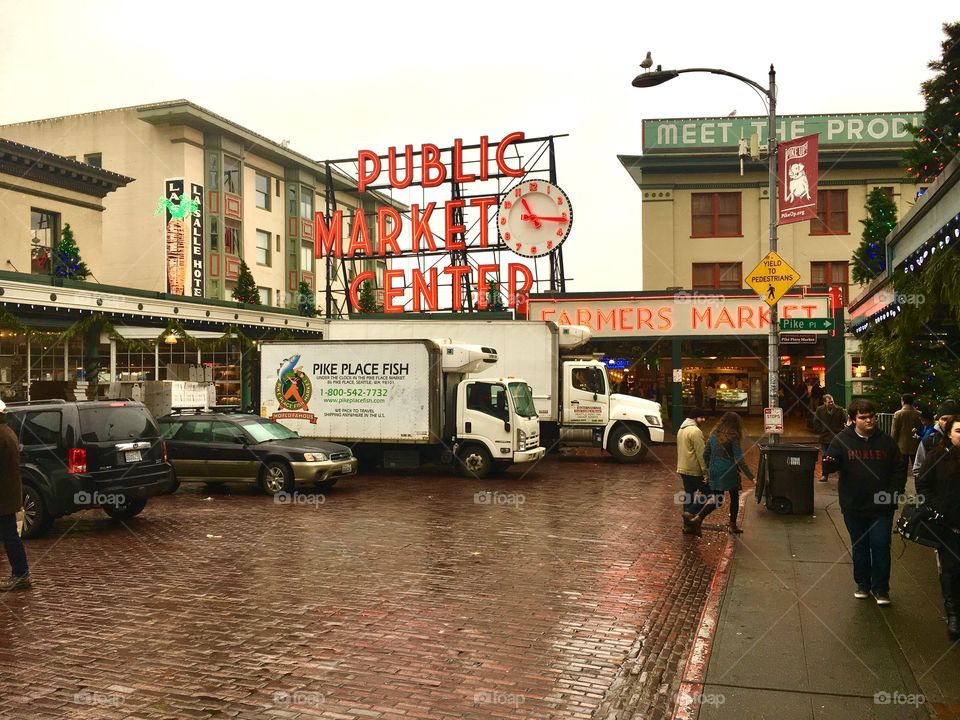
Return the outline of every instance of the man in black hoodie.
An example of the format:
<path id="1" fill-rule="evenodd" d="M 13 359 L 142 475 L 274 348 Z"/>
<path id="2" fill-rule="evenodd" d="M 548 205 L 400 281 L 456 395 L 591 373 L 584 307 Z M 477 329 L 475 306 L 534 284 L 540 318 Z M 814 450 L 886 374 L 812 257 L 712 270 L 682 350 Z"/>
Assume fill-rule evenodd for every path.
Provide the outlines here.
<path id="1" fill-rule="evenodd" d="M 855 400 L 849 405 L 848 414 L 852 424 L 838 434 L 830 444 L 823 463 L 825 472 L 839 471 L 838 493 L 843 517 L 851 539 L 854 579 L 857 586 L 854 596 L 859 599 L 867 598 L 872 593 L 879 606 L 889 605 L 890 545 L 893 518 L 898 500 L 905 488 L 905 463 L 897 445 L 891 437 L 878 429 L 873 404 L 865 400 Z"/>

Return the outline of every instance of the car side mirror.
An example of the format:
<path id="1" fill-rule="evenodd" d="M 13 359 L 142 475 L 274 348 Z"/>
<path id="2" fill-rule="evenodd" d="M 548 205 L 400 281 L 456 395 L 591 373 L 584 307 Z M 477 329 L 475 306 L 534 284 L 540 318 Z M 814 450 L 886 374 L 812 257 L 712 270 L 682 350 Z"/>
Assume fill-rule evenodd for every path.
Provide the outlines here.
<path id="1" fill-rule="evenodd" d="M 511 429 L 511 425 L 509 421 L 504 421 L 504 430 L 508 433 Z"/>
<path id="2" fill-rule="evenodd" d="M 234 436 L 234 441 L 235 443 L 244 445 L 248 443 L 245 437 L 241 435 L 236 435 L 238 436 Z"/>

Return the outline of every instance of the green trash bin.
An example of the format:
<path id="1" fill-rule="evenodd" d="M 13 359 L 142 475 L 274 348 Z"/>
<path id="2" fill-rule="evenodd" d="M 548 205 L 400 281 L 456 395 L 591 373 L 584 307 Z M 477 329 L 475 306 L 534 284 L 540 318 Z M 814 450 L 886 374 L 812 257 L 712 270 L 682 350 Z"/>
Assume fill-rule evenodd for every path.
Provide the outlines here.
<path id="1" fill-rule="evenodd" d="M 755 495 L 758 503 L 766 496 L 766 508 L 780 514 L 795 514 L 812 515 L 814 511 L 814 476 L 816 463 L 819 455 L 819 449 L 813 446 L 788 443 L 774 444 L 760 444 L 760 458 Z"/>

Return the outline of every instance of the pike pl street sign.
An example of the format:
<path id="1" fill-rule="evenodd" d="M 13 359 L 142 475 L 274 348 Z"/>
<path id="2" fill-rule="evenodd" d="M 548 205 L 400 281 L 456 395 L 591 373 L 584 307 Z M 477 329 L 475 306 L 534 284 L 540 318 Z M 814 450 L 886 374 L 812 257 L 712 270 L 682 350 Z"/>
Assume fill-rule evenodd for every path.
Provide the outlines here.
<path id="1" fill-rule="evenodd" d="M 783 332 L 807 332 L 816 331 L 827 332 L 835 329 L 835 320 L 832 318 L 792 318 L 788 319 L 782 318 L 779 321 L 780 330 Z"/>

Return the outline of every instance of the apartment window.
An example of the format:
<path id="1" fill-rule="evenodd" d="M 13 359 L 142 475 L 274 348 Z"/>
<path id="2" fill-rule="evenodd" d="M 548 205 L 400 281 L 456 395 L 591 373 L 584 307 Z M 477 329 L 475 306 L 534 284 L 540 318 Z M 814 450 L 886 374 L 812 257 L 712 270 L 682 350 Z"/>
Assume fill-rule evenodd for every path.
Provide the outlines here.
<path id="1" fill-rule="evenodd" d="M 60 214 L 42 209 L 31 208 L 31 274 L 51 274 L 52 249 L 59 239 L 60 223 Z"/>
<path id="2" fill-rule="evenodd" d="M 849 262 L 845 260 L 839 261 L 819 261 L 811 262 L 810 284 L 814 286 L 836 286 L 841 288 L 842 296 L 842 302 L 846 305 L 848 297 L 849 273 Z"/>
<path id="3" fill-rule="evenodd" d="M 847 190 L 831 190 L 817 189 L 817 204 L 818 218 L 811 220 L 810 235 L 848 234 Z"/>
<path id="4" fill-rule="evenodd" d="M 94 153 L 90 154 L 84 154 L 84 163 L 92 166 L 98 168 L 102 168 L 102 153 Z"/>
<path id="5" fill-rule="evenodd" d="M 271 233 L 257 229 L 256 234 L 256 261 L 258 265 L 271 266 Z"/>
<path id="6" fill-rule="evenodd" d="M 240 230 L 239 226 L 226 220 L 224 231 L 224 252 L 238 256 L 241 245 Z"/>
<path id="7" fill-rule="evenodd" d="M 240 180 L 241 164 L 239 159 L 224 155 L 223 178 L 223 191 L 237 195 L 241 194 L 241 184 Z"/>
<path id="8" fill-rule="evenodd" d="M 314 256 L 314 244 L 310 242 L 301 242 L 301 270 L 307 272 L 312 272 Z"/>
<path id="9" fill-rule="evenodd" d="M 219 166 L 219 154 L 215 152 L 209 154 L 209 185 L 208 190 L 218 190 L 220 177 Z"/>
<path id="10" fill-rule="evenodd" d="M 272 298 L 272 292 L 271 288 L 267 287 L 258 286 L 258 289 L 261 302 L 260 304 L 270 306 Z"/>
<path id="11" fill-rule="evenodd" d="M 255 174 L 256 196 L 256 207 L 270 211 L 270 178 L 258 173 Z"/>
<path id="12" fill-rule="evenodd" d="M 693 193 L 691 197 L 692 216 L 691 218 L 691 237 L 734 237 L 742 235 L 741 220 L 741 192 L 716 192 L 714 193 Z"/>
<path id="13" fill-rule="evenodd" d="M 313 199 L 314 197 L 312 189 L 305 188 L 301 188 L 300 201 L 300 213 L 302 219 L 313 220 Z"/>
<path id="14" fill-rule="evenodd" d="M 288 206 L 288 215 L 296 217 L 297 213 L 297 191 L 295 185 L 290 185 L 287 190 Z"/>
<path id="15" fill-rule="evenodd" d="M 210 217 L 210 248 L 215 251 L 219 249 L 219 219 L 216 217 Z"/>
<path id="16" fill-rule="evenodd" d="M 742 263 L 729 263 L 718 262 L 714 263 L 693 263 L 692 280 L 693 289 L 740 289 L 742 285 Z"/>

